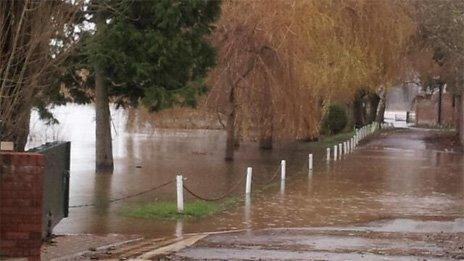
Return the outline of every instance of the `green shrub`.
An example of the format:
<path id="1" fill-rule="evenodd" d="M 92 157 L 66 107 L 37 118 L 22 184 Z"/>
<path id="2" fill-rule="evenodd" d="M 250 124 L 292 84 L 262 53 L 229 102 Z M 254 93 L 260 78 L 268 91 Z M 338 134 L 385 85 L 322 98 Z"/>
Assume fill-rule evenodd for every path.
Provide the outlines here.
<path id="1" fill-rule="evenodd" d="M 346 111 L 344 107 L 338 104 L 332 104 L 329 108 L 328 112 L 325 118 L 323 127 L 331 134 L 336 134 L 343 130 L 346 126 L 348 122 L 348 117 Z"/>

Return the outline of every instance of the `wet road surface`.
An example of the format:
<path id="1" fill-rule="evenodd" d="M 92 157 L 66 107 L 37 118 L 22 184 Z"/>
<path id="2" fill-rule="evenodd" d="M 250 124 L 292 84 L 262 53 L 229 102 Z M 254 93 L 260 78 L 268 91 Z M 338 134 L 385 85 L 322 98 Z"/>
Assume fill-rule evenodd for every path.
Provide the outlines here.
<path id="1" fill-rule="evenodd" d="M 269 229 L 211 235 L 204 238 L 192 245 L 167 256 L 160 255 L 151 257 L 151 259 L 162 257 L 174 260 L 194 259 L 237 260 L 257 260 L 261 259 L 270 260 L 437 260 L 460 259 L 464 258 L 464 219 L 434 222 L 398 219 L 396 220 L 369 223 L 362 226 L 309 228 L 279 229 Z"/>
<path id="2" fill-rule="evenodd" d="M 62 118 L 62 130 L 52 131 L 53 136 L 63 134 L 63 139 L 72 141 L 71 185 L 70 205 L 94 204 L 90 207 L 71 208 L 69 218 L 63 220 L 53 231 L 57 234 L 80 234 L 84 233 L 101 234 L 113 233 L 128 234 L 140 234 L 150 237 L 174 236 L 181 237 L 187 233 L 245 229 L 250 230 L 287 227 L 339 226 L 389 219 L 404 218 L 416 220 L 458 220 L 464 216 L 464 164 L 462 154 L 456 152 L 455 146 L 434 141 L 437 131 L 417 130 L 397 130 L 380 134 L 366 141 L 353 153 L 336 162 L 325 163 L 325 148 L 314 147 L 309 143 L 282 144 L 272 151 L 259 151 L 255 144 L 243 144 L 236 154 L 236 161 L 230 163 L 223 161 L 225 136 L 222 131 L 195 130 L 189 131 L 160 130 L 155 132 L 147 130 L 142 123 L 137 123 L 140 128 L 129 127 L 130 118 L 122 112 L 113 110 L 115 160 L 116 169 L 113 175 L 94 174 L 93 108 L 89 107 L 79 107 L 56 114 Z M 256 181 L 267 182 L 283 159 L 287 160 L 287 180 L 284 185 L 277 181 L 262 191 L 254 191 L 251 200 L 211 217 L 196 219 L 191 218 L 177 221 L 161 221 L 126 217 L 120 214 L 121 208 L 140 203 L 175 199 L 175 184 L 141 196 L 110 204 L 109 199 L 134 194 L 173 179 L 179 171 L 187 177 L 186 183 L 194 190 L 202 195 L 211 197 L 221 194 L 243 177 L 246 167 L 252 166 Z M 315 154 L 315 168 L 310 174 L 307 170 L 307 155 L 311 152 Z M 235 191 L 235 195 L 242 197 L 244 185 Z"/>

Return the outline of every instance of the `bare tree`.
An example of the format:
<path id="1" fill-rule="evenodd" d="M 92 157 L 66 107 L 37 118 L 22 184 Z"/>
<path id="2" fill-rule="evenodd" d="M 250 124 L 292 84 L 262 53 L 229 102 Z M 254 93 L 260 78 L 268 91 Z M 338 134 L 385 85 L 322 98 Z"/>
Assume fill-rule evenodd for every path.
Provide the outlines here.
<path id="1" fill-rule="evenodd" d="M 45 1 L 20 0 L 16 1 L 0 1 L 0 107 L 1 139 L 15 142 L 15 150 L 23 150 L 26 144 L 29 128 L 31 109 L 37 105 L 44 111 L 45 105 L 59 90 L 59 86 L 52 84 L 52 76 L 61 70 L 60 64 L 68 53 L 73 41 L 72 35 L 74 29 L 72 22 L 80 7 L 80 2 L 71 3 L 67 1 Z"/>
<path id="2" fill-rule="evenodd" d="M 415 20 L 418 26 L 418 32 L 415 41 L 415 48 L 410 57 L 416 71 L 420 74 L 421 82 L 424 83 L 438 81 L 442 84 L 446 83 L 449 90 L 458 97 L 457 106 L 464 106 L 463 100 L 464 94 L 464 76 L 463 72 L 464 68 L 464 0 L 444 0 L 440 1 L 426 0 L 423 1 L 411 0 L 411 15 Z M 459 133 L 461 143 L 464 144 L 464 112 L 462 107 L 456 110 L 459 115 L 456 127 Z"/>

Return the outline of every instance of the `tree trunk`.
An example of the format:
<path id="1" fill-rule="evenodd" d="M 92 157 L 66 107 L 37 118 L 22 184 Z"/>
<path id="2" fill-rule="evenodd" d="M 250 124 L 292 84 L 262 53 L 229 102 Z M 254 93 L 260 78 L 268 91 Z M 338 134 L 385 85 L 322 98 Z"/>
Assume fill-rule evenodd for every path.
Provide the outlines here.
<path id="1" fill-rule="evenodd" d="M 261 107 L 260 133 L 259 138 L 259 145 L 260 149 L 267 150 L 272 149 L 273 145 L 273 123 L 272 102 L 271 91 L 269 86 L 265 86 L 263 92 L 263 97 L 260 105 Z"/>
<path id="2" fill-rule="evenodd" d="M 260 149 L 267 150 L 271 150 L 273 147 L 273 128 L 271 125 L 269 128 L 267 127 L 261 129 L 260 132 L 259 145 Z"/>
<path id="3" fill-rule="evenodd" d="M 384 87 L 381 87 L 378 94 L 380 99 L 378 104 L 376 114 L 375 121 L 380 124 L 384 122 L 384 115 L 386 107 L 386 91 Z"/>
<path id="4" fill-rule="evenodd" d="M 438 107 L 437 116 L 438 114 L 437 120 L 437 124 L 439 127 L 442 123 L 442 106 L 443 88 L 443 84 L 439 84 L 439 88 L 438 103 Z"/>
<path id="5" fill-rule="evenodd" d="M 241 125 L 237 122 L 234 120 L 234 138 L 234 149 L 238 149 L 240 147 L 241 135 Z M 235 113 L 234 118 L 238 117 L 237 116 Z"/>
<path id="6" fill-rule="evenodd" d="M 455 95 L 454 98 L 454 123 L 456 131 L 456 133 L 459 135 L 461 133 L 460 122 L 460 117 L 462 108 L 461 105 L 461 96 L 459 95 Z"/>
<path id="7" fill-rule="evenodd" d="M 367 111 L 368 117 L 368 123 L 371 123 L 375 121 L 376 119 L 377 110 L 379 103 L 380 99 L 378 95 L 374 93 L 368 95 L 369 104 L 368 109 L 368 113 Z"/>
<path id="8" fill-rule="evenodd" d="M 111 126 L 110 124 L 111 118 L 109 106 L 108 90 L 105 82 L 103 74 L 99 68 L 95 68 L 95 100 L 96 122 L 96 172 L 113 172 L 114 168 L 113 160 L 112 147 Z"/>
<path id="9" fill-rule="evenodd" d="M 460 129 L 459 135 L 459 139 L 462 146 L 464 146 L 464 99 L 463 101 L 464 95 L 464 91 L 462 91 L 460 96 L 459 109 L 459 116 L 458 114 L 459 122 L 459 131 Z"/>
<path id="10" fill-rule="evenodd" d="M 227 119 L 226 134 L 227 132 L 226 145 L 226 149 L 225 160 L 230 161 L 234 160 L 234 147 L 235 137 L 234 133 L 235 117 L 235 113 L 234 111 L 230 113 L 229 114 Z"/>
<path id="11" fill-rule="evenodd" d="M 20 121 L 16 123 L 16 133 L 12 136 L 14 136 L 13 142 L 14 140 L 14 147 L 15 151 L 24 151 L 26 146 L 29 133 L 30 123 L 31 111 L 31 107 L 29 106 L 25 106 L 27 107 L 23 109 L 23 119 L 20 119 Z"/>
<path id="12" fill-rule="evenodd" d="M 359 128 L 365 125 L 365 109 L 363 105 L 363 99 L 364 95 L 363 91 L 357 91 L 355 95 L 354 101 L 353 104 L 353 112 L 354 124 L 356 128 Z"/>
<path id="13" fill-rule="evenodd" d="M 12 107 L 5 108 L 5 104 L 0 104 L 0 110 L 11 110 L 13 113 L 13 115 L 6 115 L 6 117 L 1 117 L 0 122 L 0 141 L 9 141 L 14 143 L 14 151 L 24 151 L 29 133 L 30 124 L 31 108 L 31 100 L 26 100 L 23 94 L 18 100 L 21 100 L 21 103 L 17 103 L 14 105 L 7 104 Z"/>
<path id="14" fill-rule="evenodd" d="M 230 111 L 227 116 L 226 131 L 226 147 L 225 160 L 227 161 L 231 161 L 234 159 L 235 139 L 235 132 L 236 122 L 235 124 L 236 116 L 235 94 L 235 87 L 236 86 L 232 85 L 230 86 L 229 103 L 230 107 Z"/>

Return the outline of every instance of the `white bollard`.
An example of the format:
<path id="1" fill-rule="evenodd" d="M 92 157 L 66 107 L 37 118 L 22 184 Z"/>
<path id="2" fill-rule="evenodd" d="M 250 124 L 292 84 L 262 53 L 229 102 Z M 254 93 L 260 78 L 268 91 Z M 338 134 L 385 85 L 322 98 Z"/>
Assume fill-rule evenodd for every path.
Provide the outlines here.
<path id="1" fill-rule="evenodd" d="M 251 194 L 252 178 L 252 168 L 250 167 L 247 168 L 246 181 L 245 196 L 249 196 Z"/>
<path id="2" fill-rule="evenodd" d="M 331 161 L 330 160 L 330 148 L 325 149 L 327 150 L 326 157 L 327 162 Z"/>
<path id="3" fill-rule="evenodd" d="M 347 153 L 347 143 L 345 140 L 343 143 L 343 152 L 345 156 Z"/>
<path id="4" fill-rule="evenodd" d="M 339 155 L 340 159 L 343 153 L 343 144 L 341 143 L 339 143 L 339 153 L 340 157 Z"/>
<path id="5" fill-rule="evenodd" d="M 312 170 L 313 168 L 313 154 L 309 154 L 308 159 L 309 163 L 308 161 L 309 170 Z"/>
<path id="6" fill-rule="evenodd" d="M 337 145 L 334 145 L 334 161 L 338 160 L 337 159 L 337 151 L 338 153 Z"/>
<path id="7" fill-rule="evenodd" d="M 281 162 L 281 180 L 285 180 L 286 178 L 286 162 L 287 161 L 283 160 Z"/>
<path id="8" fill-rule="evenodd" d="M 183 213 L 184 208 L 183 193 L 183 182 L 182 175 L 177 175 L 176 178 L 177 197 L 177 212 L 179 213 Z"/>

